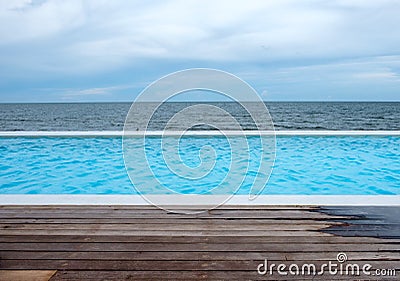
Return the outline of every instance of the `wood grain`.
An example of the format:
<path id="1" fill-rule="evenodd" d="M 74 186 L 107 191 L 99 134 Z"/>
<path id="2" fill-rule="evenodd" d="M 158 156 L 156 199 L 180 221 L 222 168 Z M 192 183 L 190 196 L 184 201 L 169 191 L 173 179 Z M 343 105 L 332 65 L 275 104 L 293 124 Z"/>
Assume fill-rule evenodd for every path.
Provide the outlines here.
<path id="1" fill-rule="evenodd" d="M 34 272 L 55 272 L 50 281 L 63 280 L 273 280 L 310 280 L 310 276 L 279 276 L 276 271 L 273 276 L 262 276 L 257 273 L 257 266 L 266 259 L 276 264 L 294 262 L 299 265 L 310 263 L 319 266 L 330 261 L 337 262 L 336 255 L 340 252 L 346 252 L 349 262 L 368 263 L 374 268 L 393 269 L 400 276 L 400 238 L 384 239 L 379 235 L 372 235 L 375 230 L 396 232 L 399 227 L 397 222 L 366 218 L 361 210 L 353 209 L 348 212 L 344 208 L 337 212 L 327 212 L 325 208 L 301 206 L 236 206 L 225 207 L 195 215 L 172 214 L 150 206 L 0 206 L 0 280 L 14 280 L 4 277 L 32 272 L 30 276 L 34 278 Z M 377 280 L 369 276 L 354 278 L 347 276 L 333 276 L 325 273 L 317 280 Z M 358 235 L 342 235 L 344 230 L 347 234 L 353 231 Z M 365 238 L 360 232 L 369 233 Z"/>

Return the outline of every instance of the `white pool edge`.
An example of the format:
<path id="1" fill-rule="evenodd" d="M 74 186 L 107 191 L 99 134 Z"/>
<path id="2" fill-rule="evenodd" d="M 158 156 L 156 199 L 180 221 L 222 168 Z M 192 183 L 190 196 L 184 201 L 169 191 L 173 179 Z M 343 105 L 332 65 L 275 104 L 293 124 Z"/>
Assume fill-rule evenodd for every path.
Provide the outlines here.
<path id="1" fill-rule="evenodd" d="M 249 200 L 248 195 L 235 195 L 223 205 L 228 206 L 238 205 L 251 206 L 275 206 L 279 205 L 292 206 L 302 205 L 313 206 L 400 206 L 400 195 L 262 195 L 253 200 Z M 98 205 L 135 205 L 142 206 L 150 204 L 139 195 L 70 195 L 66 194 L 56 195 L 47 195 L 40 194 L 36 195 L 4 194 L 0 196 L 0 205 Z M 179 199 L 179 206 L 188 207 L 192 207 L 207 206 L 211 204 L 210 202 L 219 202 L 221 196 L 217 195 L 188 195 L 186 200 Z M 164 206 L 176 206 L 174 195 L 151 195 L 146 197 L 154 199 L 157 196 L 157 202 L 161 202 Z"/>
<path id="2" fill-rule="evenodd" d="M 363 131 L 359 130 L 347 131 L 325 130 L 318 131 L 314 130 L 295 130 L 291 131 L 224 131 L 224 134 L 229 136 L 242 135 L 271 135 L 275 134 L 277 136 L 400 136 L 400 131 Z M 0 137 L 122 137 L 125 133 L 122 131 L 0 131 Z M 166 136 L 179 136 L 181 132 L 175 131 L 145 131 L 147 132 L 139 131 L 134 131 L 130 132 L 125 132 L 126 136 L 159 136 L 163 135 Z M 185 133 L 185 135 L 194 136 L 218 136 L 222 134 L 217 131 L 189 131 Z"/>

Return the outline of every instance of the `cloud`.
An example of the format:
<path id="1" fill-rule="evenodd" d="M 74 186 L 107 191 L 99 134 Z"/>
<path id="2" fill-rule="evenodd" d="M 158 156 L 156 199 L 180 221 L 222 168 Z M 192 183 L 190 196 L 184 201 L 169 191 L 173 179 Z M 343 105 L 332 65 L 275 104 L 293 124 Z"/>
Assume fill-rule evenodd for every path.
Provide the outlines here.
<path id="1" fill-rule="evenodd" d="M 20 43 L 29 43 L 29 40 L 46 39 L 55 38 L 65 32 L 82 26 L 85 20 L 85 13 L 83 9 L 83 3 L 80 1 L 61 1 L 4 1 L 0 2 L 0 23 L 1 45 L 6 45 Z"/>
<path id="2" fill-rule="evenodd" d="M 398 100 L 398 90 L 400 86 L 400 56 L 385 56 L 381 57 L 372 57 L 342 60 L 338 60 L 322 63 L 310 63 L 306 65 L 273 66 L 273 67 L 253 66 L 242 69 L 236 74 L 250 83 L 255 89 L 261 93 L 264 89 L 268 90 L 267 100 L 360 100 L 368 101 L 369 100 Z"/>
<path id="3" fill-rule="evenodd" d="M 220 68 L 251 79 L 273 94 L 265 83 L 296 83 L 300 80 L 315 82 L 325 80 L 336 81 L 367 80 L 368 75 L 375 80 L 396 79 L 399 65 L 392 61 L 399 54 L 400 38 L 398 28 L 400 24 L 400 2 L 396 0 L 365 0 L 299 1 L 295 0 L 267 1 L 261 0 L 235 1 L 187 0 L 159 1 L 53 0 L 22 0 L 10 1 L 0 0 L 0 75 L 3 79 L 0 83 L 0 92 L 4 93 L 6 84 L 36 81 L 63 81 L 63 87 L 69 87 L 68 82 L 73 88 L 102 89 L 104 76 L 110 74 L 110 84 L 116 84 L 121 73 L 129 69 L 132 73 L 131 81 L 121 83 L 144 82 L 186 67 L 205 67 Z M 93 85 L 74 85 L 74 81 L 89 78 Z M 93 95 L 101 95 L 101 91 L 93 90 Z M 363 62 L 366 69 L 359 68 Z M 141 76 L 147 74 L 147 79 Z"/>
<path id="4" fill-rule="evenodd" d="M 390 70 L 381 70 L 383 71 L 375 72 L 363 72 L 354 74 L 354 77 L 358 79 L 368 79 L 381 80 L 400 81 L 400 78 L 399 74 Z"/>
<path id="5" fill-rule="evenodd" d="M 395 27 L 400 25 L 400 4 L 396 1 L 332 1 L 326 2 L 300 1 L 247 1 L 245 5 L 241 2 L 223 1 L 165 1 L 153 2 L 147 4 L 140 1 L 71 1 L 54 0 L 35 5 L 17 1 L 14 8 L 6 1 L 2 5 L 0 16 L 0 35 L 2 39 L 1 45 L 26 44 L 33 40 L 36 46 L 31 50 L 45 65 L 62 63 L 67 70 L 74 71 L 96 69 L 100 66 L 105 69 L 133 63 L 138 59 L 154 58 L 159 59 L 184 59 L 217 61 L 267 61 L 335 57 L 384 55 L 395 51 L 400 44 L 400 36 L 395 36 Z M 49 46 L 51 58 L 40 51 Z M 73 62 L 76 67 L 71 67 L 68 62 Z M 57 57 L 69 58 L 69 60 L 57 59 Z"/>
<path id="6" fill-rule="evenodd" d="M 135 89 L 137 86 L 129 85 L 118 85 L 116 86 L 100 87 L 86 88 L 82 89 L 72 88 L 50 88 L 40 89 L 43 91 L 55 93 L 55 92 L 60 95 L 62 100 L 68 100 L 75 99 L 78 97 L 83 99 L 88 98 L 98 97 L 111 96 L 117 92 L 121 90 L 131 89 Z"/>
<path id="7" fill-rule="evenodd" d="M 64 93 L 64 98 L 69 97 L 79 96 L 96 95 L 106 95 L 110 94 L 112 90 L 116 90 L 112 87 L 107 87 L 109 88 L 94 88 L 79 90 L 69 90 Z"/>
<path id="8" fill-rule="evenodd" d="M 255 66 L 242 70 L 238 75 L 243 78 L 250 81 L 262 81 L 278 83 L 298 83 L 305 79 L 309 80 L 342 81 L 348 82 L 350 77 L 350 81 L 355 78 L 360 79 L 367 79 L 371 78 L 378 79 L 391 79 L 395 80 L 399 77 L 400 63 L 400 56 L 383 56 L 381 57 L 373 57 L 346 59 L 330 61 L 321 63 L 311 63 L 302 65 L 271 67 L 259 67 Z"/>

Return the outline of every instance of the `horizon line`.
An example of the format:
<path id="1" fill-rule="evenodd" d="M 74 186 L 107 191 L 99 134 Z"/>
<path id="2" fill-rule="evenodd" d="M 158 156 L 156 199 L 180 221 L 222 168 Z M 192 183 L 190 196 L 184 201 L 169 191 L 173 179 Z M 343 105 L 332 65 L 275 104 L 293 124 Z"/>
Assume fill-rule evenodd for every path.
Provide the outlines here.
<path id="1" fill-rule="evenodd" d="M 264 100 L 261 102 L 268 103 L 327 103 L 400 103 L 400 100 L 328 100 L 303 100 L 305 101 L 297 100 Z M 60 101 L 48 101 L 38 102 L 34 101 L 22 102 L 14 101 L 8 102 L 4 102 L 0 101 L 0 104 L 85 104 L 108 103 L 133 103 L 136 101 L 70 101 L 66 102 Z M 163 103 L 225 103 L 234 103 L 237 101 L 228 100 L 230 101 L 220 101 L 216 100 L 214 101 L 196 100 L 191 101 L 167 101 Z M 157 103 L 160 101 L 147 101 L 145 102 L 139 102 L 142 103 Z M 240 101 L 246 103 L 255 103 L 255 101 Z"/>

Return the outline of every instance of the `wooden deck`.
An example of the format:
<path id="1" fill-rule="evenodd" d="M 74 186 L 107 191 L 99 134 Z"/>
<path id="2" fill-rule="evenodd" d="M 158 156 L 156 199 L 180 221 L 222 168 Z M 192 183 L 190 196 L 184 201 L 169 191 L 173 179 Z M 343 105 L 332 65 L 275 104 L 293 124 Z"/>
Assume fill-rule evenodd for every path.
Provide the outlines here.
<path id="1" fill-rule="evenodd" d="M 197 215 L 182 215 L 166 212 L 153 207 L 125 206 L 0 206 L 0 280 L 161 280 L 400 280 L 400 223 L 380 215 L 381 212 L 398 213 L 399 209 L 391 208 L 375 211 L 372 215 L 364 208 L 274 207 L 249 207 L 243 206 L 225 207 Z M 337 263 L 336 257 L 339 252 L 347 253 L 348 263 L 371 264 L 373 269 L 396 269 L 396 277 L 330 275 L 325 269 L 324 275 L 316 276 L 279 275 L 275 268 L 272 274 L 258 275 L 257 266 L 267 258 L 269 264 L 274 263 L 296 264 L 301 267 L 305 263 L 312 263 L 319 266 L 330 261 Z"/>

